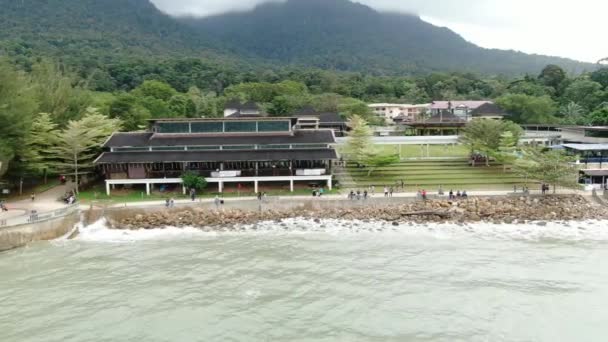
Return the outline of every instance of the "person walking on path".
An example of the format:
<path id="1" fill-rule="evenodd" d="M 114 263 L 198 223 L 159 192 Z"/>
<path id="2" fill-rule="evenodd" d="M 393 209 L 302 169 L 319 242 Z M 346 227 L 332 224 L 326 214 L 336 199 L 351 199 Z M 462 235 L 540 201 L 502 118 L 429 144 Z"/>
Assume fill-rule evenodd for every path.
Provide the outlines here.
<path id="1" fill-rule="evenodd" d="M 220 200 L 219 196 L 216 196 L 214 200 L 214 205 L 215 203 L 216 210 L 218 210 L 220 205 Z"/>
<path id="2" fill-rule="evenodd" d="M 322 186 L 319 190 L 319 197 L 322 197 L 324 195 L 325 191 L 325 190 Z"/>
<path id="3" fill-rule="evenodd" d="M 372 185 L 371 188 L 371 194 L 374 195 L 375 195 L 375 185 Z"/>
<path id="4" fill-rule="evenodd" d="M 389 197 L 393 198 L 391 197 L 393 197 L 394 189 L 392 186 L 389 190 Z"/>
<path id="5" fill-rule="evenodd" d="M 33 192 L 31 195 L 31 201 L 34 202 L 35 200 L 36 196 Z"/>
<path id="6" fill-rule="evenodd" d="M 193 202 L 195 201 L 196 197 L 196 192 L 194 188 L 190 189 L 190 197 Z"/>
<path id="7" fill-rule="evenodd" d="M 389 197 L 389 190 L 385 185 L 384 190 L 384 197 Z"/>
<path id="8" fill-rule="evenodd" d="M 422 190 L 421 194 L 422 196 L 423 201 L 426 201 L 427 199 L 427 194 L 426 190 Z"/>
<path id="9" fill-rule="evenodd" d="M 363 194 L 363 199 L 366 200 L 368 199 L 368 192 L 366 189 Z"/>

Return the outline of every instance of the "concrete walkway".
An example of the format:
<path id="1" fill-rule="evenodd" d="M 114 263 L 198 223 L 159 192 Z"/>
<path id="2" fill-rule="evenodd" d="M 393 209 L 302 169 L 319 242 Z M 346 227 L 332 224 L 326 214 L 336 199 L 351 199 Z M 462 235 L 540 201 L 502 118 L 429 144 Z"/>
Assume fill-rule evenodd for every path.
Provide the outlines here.
<path id="1" fill-rule="evenodd" d="M 33 210 L 35 210 L 40 213 L 54 210 L 62 208 L 66 206 L 66 204 L 59 200 L 68 190 L 72 188 L 70 184 L 57 186 L 35 196 L 35 200 L 27 199 L 16 201 L 9 201 L 5 204 L 9 210 L 8 212 L 0 212 L 0 219 L 6 219 L 19 216 L 24 215 Z"/>
<path id="2" fill-rule="evenodd" d="M 347 194 L 338 194 L 336 195 L 325 195 L 320 198 L 315 198 L 311 196 L 269 196 L 267 199 L 268 202 L 279 201 L 304 201 L 315 200 L 320 202 L 324 201 L 347 200 Z M 165 200 L 157 200 L 155 201 L 147 201 L 123 203 L 116 203 L 108 206 L 108 208 L 140 208 L 165 206 Z M 472 191 L 467 193 L 469 197 L 515 196 L 514 191 Z M 184 199 L 174 200 L 175 206 L 180 206 L 204 204 L 210 204 L 214 203 L 214 198 L 198 198 L 194 201 Z M 257 201 L 257 197 L 228 197 L 223 200 L 228 204 L 238 202 Z M 408 192 L 406 193 L 394 193 L 392 198 L 407 200 L 414 200 L 418 193 Z M 589 193 L 572 190 L 558 190 L 557 194 L 577 194 L 589 197 Z M 375 195 L 370 195 L 370 199 L 385 199 L 384 195 L 376 193 Z M 428 193 L 430 199 L 436 198 L 437 193 Z M 530 195 L 540 195 L 541 191 L 531 191 Z M 83 205 L 81 209 L 88 209 L 91 205 Z M 516 194 L 522 196 L 524 195 L 521 191 Z M 442 198 L 447 198 L 447 193 Z"/>

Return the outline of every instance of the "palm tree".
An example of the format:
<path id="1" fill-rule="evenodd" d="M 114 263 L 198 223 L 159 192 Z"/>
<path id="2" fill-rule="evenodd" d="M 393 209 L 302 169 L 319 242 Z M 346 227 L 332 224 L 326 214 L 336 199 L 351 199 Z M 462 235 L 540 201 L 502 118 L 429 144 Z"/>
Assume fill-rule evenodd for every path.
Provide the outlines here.
<path id="1" fill-rule="evenodd" d="M 572 123 L 574 123 L 583 115 L 584 109 L 583 107 L 578 104 L 574 102 L 571 102 L 566 105 L 561 107 L 560 110 L 560 114 L 564 117 L 565 121 Z"/>

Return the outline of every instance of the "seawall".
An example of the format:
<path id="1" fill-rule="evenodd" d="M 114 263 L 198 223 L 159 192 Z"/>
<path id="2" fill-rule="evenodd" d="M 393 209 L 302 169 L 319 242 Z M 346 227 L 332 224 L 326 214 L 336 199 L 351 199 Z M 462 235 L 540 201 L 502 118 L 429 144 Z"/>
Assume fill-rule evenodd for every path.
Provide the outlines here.
<path id="1" fill-rule="evenodd" d="M 0 252 L 21 247 L 33 242 L 51 240 L 56 239 L 69 233 L 80 220 L 80 213 L 78 210 L 63 216 L 42 221 L 0 228 Z"/>

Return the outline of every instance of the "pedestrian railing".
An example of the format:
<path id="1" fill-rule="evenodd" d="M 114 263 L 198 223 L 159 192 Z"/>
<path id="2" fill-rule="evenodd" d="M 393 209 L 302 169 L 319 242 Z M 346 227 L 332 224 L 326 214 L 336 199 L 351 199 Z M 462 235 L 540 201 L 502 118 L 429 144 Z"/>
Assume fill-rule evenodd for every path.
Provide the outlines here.
<path id="1" fill-rule="evenodd" d="M 51 211 L 45 212 L 30 211 L 30 213 L 23 215 L 5 219 L 0 219 L 0 228 L 2 228 L 20 225 L 43 222 L 57 218 L 64 217 L 79 211 L 79 205 L 75 204 Z"/>

